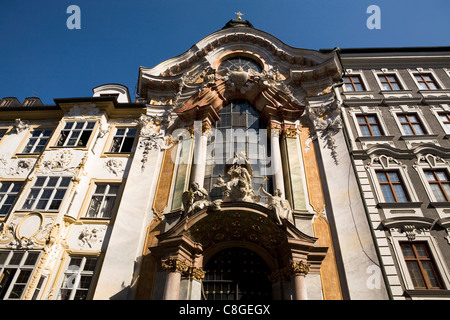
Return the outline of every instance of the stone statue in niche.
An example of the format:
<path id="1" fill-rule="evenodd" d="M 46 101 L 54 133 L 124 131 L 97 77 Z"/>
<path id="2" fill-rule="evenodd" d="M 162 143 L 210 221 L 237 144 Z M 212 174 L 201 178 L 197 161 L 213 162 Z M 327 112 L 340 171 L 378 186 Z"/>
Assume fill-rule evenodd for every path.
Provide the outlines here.
<path id="1" fill-rule="evenodd" d="M 276 222 L 281 225 L 282 223 L 282 218 L 289 220 L 290 220 L 291 215 L 291 211 L 292 211 L 290 206 L 289 201 L 282 198 L 282 192 L 280 189 L 276 189 L 273 195 L 269 193 L 263 188 L 261 183 L 261 189 L 262 193 L 268 197 L 268 201 L 267 203 L 269 208 L 273 210 L 275 214 Z"/>
<path id="2" fill-rule="evenodd" d="M 208 192 L 203 188 L 201 188 L 197 182 L 193 182 L 191 185 L 189 190 L 184 192 L 182 196 L 182 201 L 185 213 L 189 215 L 194 213 L 207 207 L 211 205 Z"/>

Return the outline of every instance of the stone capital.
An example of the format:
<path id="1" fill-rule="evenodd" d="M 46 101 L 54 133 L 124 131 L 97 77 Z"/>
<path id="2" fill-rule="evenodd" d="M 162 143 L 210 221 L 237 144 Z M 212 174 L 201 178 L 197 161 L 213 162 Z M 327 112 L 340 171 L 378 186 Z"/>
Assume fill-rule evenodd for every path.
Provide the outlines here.
<path id="1" fill-rule="evenodd" d="M 297 262 L 292 262 L 289 266 L 289 271 L 292 275 L 297 276 L 306 276 L 309 272 L 310 268 L 310 264 L 305 263 L 303 260 L 301 260 Z"/>
<path id="2" fill-rule="evenodd" d="M 161 261 L 162 267 L 165 271 L 170 272 L 176 272 L 181 273 L 185 272 L 189 269 L 189 265 L 187 264 L 185 260 L 183 260 L 176 258 L 170 257 Z"/>
<path id="3" fill-rule="evenodd" d="M 198 267 L 189 267 L 185 273 L 185 277 L 189 279 L 197 280 L 198 281 L 202 281 L 206 273 L 202 268 Z"/>

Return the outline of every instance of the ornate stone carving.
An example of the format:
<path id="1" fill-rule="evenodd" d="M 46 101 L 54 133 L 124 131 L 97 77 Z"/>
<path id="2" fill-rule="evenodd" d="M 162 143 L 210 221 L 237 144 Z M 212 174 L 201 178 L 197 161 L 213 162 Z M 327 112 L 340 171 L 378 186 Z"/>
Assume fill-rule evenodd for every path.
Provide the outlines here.
<path id="1" fill-rule="evenodd" d="M 297 262 L 292 262 L 289 267 L 289 272 L 295 276 L 306 276 L 309 272 L 310 268 L 310 264 L 305 263 L 303 260 L 301 260 Z"/>
<path id="2" fill-rule="evenodd" d="M 138 121 L 140 128 L 140 137 L 139 148 L 144 149 L 143 153 L 142 164 L 141 170 L 144 171 L 146 163 L 148 159 L 149 152 L 152 150 L 165 150 L 170 148 L 174 144 L 166 145 L 167 136 L 166 138 L 165 133 L 168 123 L 167 119 L 163 117 L 155 116 L 141 115 Z"/>
<path id="3" fill-rule="evenodd" d="M 341 103 L 337 99 L 333 98 L 317 106 L 308 105 L 305 110 L 304 117 L 313 125 L 312 130 L 312 135 L 319 133 L 321 137 L 325 139 L 327 146 L 331 151 L 331 154 L 336 164 L 338 164 L 335 140 L 333 136 L 337 134 L 342 129 L 342 120 L 340 115 Z"/>
<path id="4" fill-rule="evenodd" d="M 182 196 L 182 201 L 184 210 L 186 214 L 190 215 L 211 205 L 209 198 L 208 192 L 203 188 L 201 188 L 197 182 L 191 183 L 190 190 L 184 192 Z"/>
<path id="5" fill-rule="evenodd" d="M 17 119 L 15 119 L 15 126 L 14 124 L 15 132 L 18 134 L 25 130 L 27 130 L 29 127 L 29 121 L 25 120 Z"/>
<path id="6" fill-rule="evenodd" d="M 183 276 L 186 278 L 195 280 L 200 281 L 202 281 L 206 273 L 202 268 L 196 267 L 189 267 L 186 272 L 184 272 Z"/>
<path id="7" fill-rule="evenodd" d="M 106 230 L 105 226 L 101 227 L 97 227 L 93 226 L 90 227 L 86 226 L 80 233 L 79 237 L 78 238 L 80 247 L 87 247 L 91 248 L 98 242 L 102 242 L 103 236 L 99 235 Z"/>
<path id="8" fill-rule="evenodd" d="M 187 271 L 189 267 L 189 266 L 185 260 L 183 260 L 176 258 L 170 257 L 161 261 L 163 269 L 168 272 L 176 272 L 183 273 Z"/>
<path id="9" fill-rule="evenodd" d="M 74 157 L 74 156 L 71 150 L 65 149 L 67 150 L 62 150 L 57 153 L 56 154 L 51 160 L 43 161 L 43 164 L 42 162 L 43 167 L 51 171 L 58 170 L 58 169 L 62 170 L 66 170 L 72 161 Z"/>
<path id="10" fill-rule="evenodd" d="M 235 153 L 233 163 L 226 173 L 230 180 L 226 183 L 220 175 L 217 182 L 214 186 L 220 188 L 223 193 L 222 201 L 229 202 L 238 201 L 255 202 L 255 197 L 251 182 L 253 171 L 247 157 L 243 151 L 239 154 Z M 219 206 L 219 202 L 215 203 Z"/>
<path id="11" fill-rule="evenodd" d="M 269 193 L 263 188 L 261 183 L 261 190 L 268 198 L 268 207 L 273 210 L 275 214 L 276 222 L 281 225 L 282 223 L 282 218 L 293 222 L 292 216 L 292 212 L 291 207 L 289 201 L 282 198 L 282 192 L 280 189 L 276 189 L 273 196 Z"/>
<path id="12" fill-rule="evenodd" d="M 109 172 L 116 175 L 116 176 L 124 172 L 123 163 L 120 161 L 116 159 L 110 159 L 106 161 L 104 165 Z"/>

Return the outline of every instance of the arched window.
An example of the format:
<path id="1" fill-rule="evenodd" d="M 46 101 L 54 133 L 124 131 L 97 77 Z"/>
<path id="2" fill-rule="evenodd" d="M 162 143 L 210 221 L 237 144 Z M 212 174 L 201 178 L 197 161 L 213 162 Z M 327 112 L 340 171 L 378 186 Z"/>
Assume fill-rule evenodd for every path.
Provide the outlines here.
<path id="1" fill-rule="evenodd" d="M 220 64 L 219 70 L 221 70 L 227 68 L 231 70 L 232 71 L 236 71 L 241 66 L 244 71 L 248 71 L 250 69 L 254 69 L 252 70 L 259 72 L 257 73 L 261 73 L 263 69 L 262 68 L 260 64 L 254 60 L 250 58 L 241 56 L 236 56 L 238 57 L 233 57 L 224 61 Z"/>
<path id="2" fill-rule="evenodd" d="M 270 139 L 267 138 L 266 130 L 260 120 L 258 111 L 246 100 L 241 99 L 237 99 L 224 106 L 219 112 L 220 120 L 215 123 L 215 127 L 212 133 L 208 139 L 206 167 L 204 186 L 210 193 L 212 200 L 219 199 L 222 197 L 221 191 L 213 186 L 217 181 L 220 174 L 225 179 L 228 166 L 232 164 L 235 153 L 239 154 L 244 151 L 253 170 L 252 185 L 255 194 L 261 194 L 261 201 L 265 202 L 266 198 L 262 192 L 258 192 L 262 183 L 265 191 L 272 192 L 270 165 L 269 145 Z"/>

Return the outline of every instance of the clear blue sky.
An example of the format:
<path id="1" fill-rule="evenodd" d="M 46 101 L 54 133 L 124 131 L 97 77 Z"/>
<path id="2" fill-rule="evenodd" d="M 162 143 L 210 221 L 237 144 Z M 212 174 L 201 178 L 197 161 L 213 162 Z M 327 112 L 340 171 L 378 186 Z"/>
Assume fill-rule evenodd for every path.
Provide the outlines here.
<path id="1" fill-rule="evenodd" d="M 16 97 L 21 101 L 28 96 L 39 96 L 45 104 L 53 104 L 53 98 L 87 97 L 92 95 L 92 88 L 107 83 L 121 83 L 129 88 L 132 99 L 134 99 L 139 66 L 152 67 L 163 61 L 183 53 L 204 37 L 222 28 L 239 11 L 258 29 L 268 32 L 292 47 L 315 49 L 330 48 L 389 47 L 450 46 L 450 0 L 340 0 L 240 0 L 205 1 L 165 0 L 70 0 L 9 1 L 0 0 L 0 97 Z M 69 30 L 65 24 L 70 15 L 66 13 L 67 7 L 73 4 L 81 8 L 81 30 Z M 381 10 L 381 29 L 369 30 L 365 24 L 370 15 L 365 12 L 370 5 L 378 5 Z"/>

